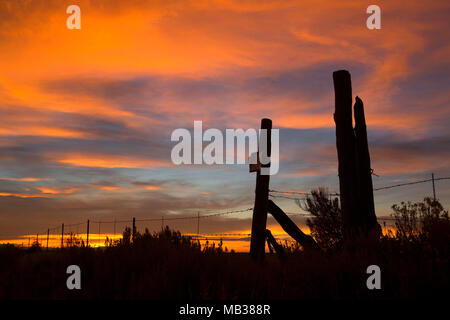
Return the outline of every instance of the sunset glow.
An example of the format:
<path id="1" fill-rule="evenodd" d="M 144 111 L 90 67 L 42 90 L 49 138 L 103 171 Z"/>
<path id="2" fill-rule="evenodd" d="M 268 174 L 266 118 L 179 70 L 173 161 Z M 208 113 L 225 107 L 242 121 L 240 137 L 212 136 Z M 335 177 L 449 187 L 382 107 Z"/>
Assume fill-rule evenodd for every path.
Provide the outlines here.
<path id="1" fill-rule="evenodd" d="M 287 213 L 305 213 L 295 202 L 296 194 L 323 187 L 334 193 L 339 192 L 335 135 L 332 71 L 349 69 L 354 84 L 353 93 L 364 101 L 372 163 L 374 187 L 430 178 L 432 172 L 438 177 L 450 176 L 450 148 L 448 71 L 450 51 L 445 1 L 408 1 L 408 7 L 397 1 L 381 1 L 383 12 L 383 29 L 372 32 L 365 25 L 367 3 L 355 0 L 340 2 L 327 0 L 287 1 L 112 1 L 108 3 L 84 0 L 76 1 L 82 11 L 82 30 L 69 30 L 66 26 L 66 3 L 56 0 L 0 1 L 0 110 L 2 122 L 0 129 L 0 202 L 1 208 L 0 243 L 12 242 L 18 244 L 29 241 L 25 236 L 61 223 L 140 218 L 165 220 L 166 224 L 187 234 L 195 232 L 198 220 L 169 220 L 175 217 L 194 217 L 254 207 L 255 175 L 242 165 L 174 165 L 171 161 L 171 133 L 178 128 L 192 129 L 193 121 L 202 120 L 205 128 L 259 128 L 261 117 L 272 118 L 274 128 L 280 129 L 280 172 L 270 180 L 270 189 L 294 192 L 289 198 L 273 198 Z M 390 215 L 390 205 L 403 201 L 419 201 L 433 192 L 429 183 L 375 193 L 375 206 L 379 216 Z M 251 211 L 200 219 L 201 233 L 248 233 L 251 227 Z M 437 196 L 446 208 L 450 203 L 450 183 L 441 180 L 437 185 Z M 227 241 L 226 246 L 237 251 L 248 251 L 248 241 Z M 106 236 L 118 238 L 119 226 L 114 236 L 111 230 L 91 238 L 92 245 L 100 245 Z M 285 235 L 275 222 L 270 228 L 275 235 Z M 58 235 L 52 235 L 49 246 L 58 247 Z M 152 230 L 159 228 L 159 221 L 151 225 Z M 301 222 L 305 232 L 310 230 Z"/>

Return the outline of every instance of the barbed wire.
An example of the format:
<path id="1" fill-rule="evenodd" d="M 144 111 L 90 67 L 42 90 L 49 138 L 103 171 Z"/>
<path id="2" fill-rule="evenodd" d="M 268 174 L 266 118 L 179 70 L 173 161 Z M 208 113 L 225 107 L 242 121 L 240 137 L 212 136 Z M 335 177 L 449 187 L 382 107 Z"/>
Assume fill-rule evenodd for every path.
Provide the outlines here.
<path id="1" fill-rule="evenodd" d="M 247 212 L 254 209 L 252 208 L 245 208 L 247 209 L 234 210 L 204 215 L 191 216 L 179 217 L 172 217 L 162 216 L 158 218 L 152 218 L 134 219 L 135 222 L 142 222 L 161 221 L 188 220 L 208 218 L 236 213 L 240 213 Z M 131 219 L 123 220 L 89 220 L 91 224 L 92 223 L 102 224 L 111 223 L 121 223 L 132 222 L 134 218 L 129 218 Z M 27 234 L 27 237 L 34 237 L 37 235 L 46 235 L 49 231 L 61 230 L 62 225 L 50 228 L 41 233 Z M 87 222 L 78 222 L 80 223 L 64 224 L 64 228 L 69 228 L 87 224 Z M 7 234 L 2 233 L 0 236 L 3 237 L 8 236 Z"/>
<path id="2" fill-rule="evenodd" d="M 231 237 L 236 236 L 251 236 L 251 233 L 202 233 L 198 235 L 196 234 L 184 234 L 188 236 L 199 237 L 216 236 L 227 236 Z"/>
<path id="3" fill-rule="evenodd" d="M 218 216 L 236 213 L 239 213 L 246 212 L 254 209 L 252 208 L 248 208 L 246 209 L 236 210 L 217 213 L 205 215 L 190 216 L 180 217 L 171 217 L 163 216 L 156 218 L 149 218 L 135 219 L 136 222 L 146 222 L 159 221 L 163 220 L 166 221 L 181 220 L 200 219 Z M 101 221 L 97 221 L 93 220 L 90 222 L 95 223 L 115 223 L 132 222 L 132 218 L 127 220 L 123 220 Z"/>
<path id="4" fill-rule="evenodd" d="M 450 180 L 450 177 L 444 177 L 440 178 L 428 179 L 423 180 L 406 183 L 399 184 L 388 186 L 386 186 L 372 189 L 375 191 L 383 190 L 392 188 L 399 187 L 403 186 L 410 185 L 418 184 L 428 182 L 443 180 Z"/>
<path id="5" fill-rule="evenodd" d="M 277 198 L 281 198 L 293 200 L 300 200 L 298 201 L 302 200 L 302 201 L 307 199 L 306 197 L 304 198 L 292 197 L 280 195 L 273 195 L 269 193 L 269 197 Z"/>
<path id="6" fill-rule="evenodd" d="M 134 219 L 135 222 L 168 221 L 183 220 L 196 220 L 230 214 L 246 212 L 253 210 L 253 208 L 246 208 L 248 209 L 233 210 L 222 212 L 202 215 L 179 217 L 172 217 L 164 216 L 156 218 L 152 218 Z M 308 196 L 313 194 L 311 192 L 293 191 L 288 191 L 269 189 L 269 197 L 278 198 L 282 198 L 292 200 L 298 200 L 300 201 L 308 199 L 306 197 L 301 198 L 297 197 L 293 197 L 282 195 L 285 194 L 301 195 Z M 450 180 L 450 177 L 439 177 L 441 178 L 424 179 L 422 180 L 409 182 L 374 188 L 373 191 L 377 191 L 406 186 L 430 182 L 435 181 Z M 124 220 L 90 220 L 91 223 L 98 223 L 100 228 L 100 224 L 119 223 L 133 222 L 133 218 Z M 201 234 L 197 236 L 205 235 L 220 236 L 247 236 L 251 234 L 214 233 L 209 234 Z M 35 234 L 39 239 L 39 235 L 44 236 L 50 233 L 50 231 L 61 230 L 63 226 L 55 226 L 44 231 L 44 232 Z M 64 224 L 65 229 L 87 224 L 86 222 L 77 222 L 79 223 Z M 289 216 L 302 216 L 307 217 L 313 215 L 298 213 L 290 213 Z M 380 220 L 396 220 L 392 217 L 376 217 Z M 21 237 L 25 239 L 33 237 L 35 236 L 29 233 Z M 336 192 L 328 193 L 331 196 L 339 196 L 340 194 Z M 2 233 L 1 237 L 7 237 L 8 235 Z M 275 195 L 271 193 L 277 193 Z"/>
<path id="7" fill-rule="evenodd" d="M 307 195 L 312 195 L 312 193 L 310 192 L 306 192 L 288 191 L 284 191 L 269 189 L 269 193 L 275 193 L 290 194 Z M 334 192 L 332 193 L 326 193 L 329 195 L 333 196 L 337 196 L 340 194 L 335 192 Z"/>
<path id="8" fill-rule="evenodd" d="M 450 177 L 440 177 L 442 178 L 427 179 L 416 181 L 411 182 L 392 185 L 375 188 L 373 188 L 373 191 L 377 191 L 394 188 L 404 186 L 417 184 L 435 181 L 446 180 L 450 180 Z M 306 192 L 288 191 L 269 189 L 269 193 L 293 194 L 304 195 L 312 195 L 312 193 L 310 192 Z M 339 196 L 340 194 L 336 192 L 331 192 L 333 193 L 327 193 L 328 195 L 333 196 Z M 305 200 L 305 198 L 293 198 L 291 199 L 298 200 Z M 283 196 L 275 195 L 271 195 L 274 197 L 281 197 Z"/>
<path id="9" fill-rule="evenodd" d="M 86 223 L 87 222 L 79 222 L 81 223 L 66 224 L 63 225 L 66 227 L 72 227 L 82 225 Z"/>

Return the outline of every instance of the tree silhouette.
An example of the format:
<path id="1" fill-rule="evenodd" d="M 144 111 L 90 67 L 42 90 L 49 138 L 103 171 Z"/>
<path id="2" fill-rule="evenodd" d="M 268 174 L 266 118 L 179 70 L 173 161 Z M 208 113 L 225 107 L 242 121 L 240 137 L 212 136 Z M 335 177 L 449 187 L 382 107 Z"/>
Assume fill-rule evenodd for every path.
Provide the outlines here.
<path id="1" fill-rule="evenodd" d="M 342 216 L 338 198 L 330 199 L 328 193 L 325 189 L 319 188 L 319 189 L 311 191 L 311 196 L 307 196 L 305 200 L 296 200 L 297 204 L 304 210 L 313 215 L 313 218 L 307 219 L 306 223 L 310 229 L 312 236 L 320 247 L 326 250 L 336 249 L 341 247 L 343 241 L 342 228 Z"/>
<path id="2" fill-rule="evenodd" d="M 412 241 L 429 241 L 432 245 L 441 247 L 444 244 L 448 244 L 450 240 L 450 221 L 448 211 L 444 209 L 440 201 L 427 197 L 421 202 L 411 203 L 410 201 L 406 202 L 401 202 L 400 205 L 395 204 L 391 207 L 393 211 L 392 216 L 395 220 L 396 232 L 396 239 L 407 242 Z"/>

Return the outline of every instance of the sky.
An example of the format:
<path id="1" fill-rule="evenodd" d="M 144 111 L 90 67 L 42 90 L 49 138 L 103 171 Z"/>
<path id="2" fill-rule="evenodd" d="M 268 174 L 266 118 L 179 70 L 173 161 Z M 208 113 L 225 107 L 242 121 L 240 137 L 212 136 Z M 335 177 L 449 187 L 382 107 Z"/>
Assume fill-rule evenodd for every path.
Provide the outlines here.
<path id="1" fill-rule="evenodd" d="M 449 80 L 450 68 L 449 23 L 450 3 L 446 1 L 376 1 L 381 9 L 381 30 L 367 30 L 367 1 L 164 1 L 114 0 L 68 1 L 52 0 L 0 1 L 0 240 L 45 231 L 49 227 L 86 221 L 139 218 L 144 219 L 212 214 L 253 207 L 255 176 L 245 165 L 174 165 L 169 156 L 175 143 L 170 141 L 171 134 L 177 127 L 192 130 L 194 120 L 202 120 L 204 128 L 237 129 L 259 128 L 261 118 L 268 117 L 280 132 L 280 171 L 271 178 L 270 189 L 305 192 L 322 186 L 338 193 L 337 158 L 333 117 L 334 103 L 332 72 L 344 68 L 352 74 L 353 93 L 364 101 L 375 187 L 427 179 L 434 173 L 436 177 L 450 177 Z M 389 215 L 391 205 L 403 201 L 420 201 L 433 194 L 430 183 L 375 192 L 377 216 Z M 204 233 L 231 232 L 248 232 L 252 223 L 250 211 L 201 220 L 200 231 Z M 81 30 L 68 30 L 66 8 L 73 4 L 81 7 Z M 443 180 L 436 183 L 437 196 L 448 209 L 450 203 L 450 182 Z M 276 203 L 288 213 L 303 213 L 294 201 L 277 197 Z M 169 225 L 188 233 L 196 232 L 197 220 L 179 221 Z M 156 231 L 161 222 L 137 225 Z M 270 218 L 269 229 L 282 231 Z M 297 216 L 294 220 L 301 225 L 305 221 Z"/>

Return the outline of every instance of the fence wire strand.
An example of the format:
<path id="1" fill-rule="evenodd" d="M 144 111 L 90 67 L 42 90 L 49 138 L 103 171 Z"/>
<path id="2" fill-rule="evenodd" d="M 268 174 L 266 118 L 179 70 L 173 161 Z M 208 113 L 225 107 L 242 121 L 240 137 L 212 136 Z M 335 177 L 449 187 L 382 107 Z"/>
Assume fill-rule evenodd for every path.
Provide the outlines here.
<path id="1" fill-rule="evenodd" d="M 233 210 L 223 212 L 191 216 L 174 217 L 168 216 L 164 216 L 157 218 L 148 218 L 134 219 L 135 222 L 150 222 L 163 221 L 163 223 L 167 221 L 188 220 L 198 220 L 206 218 L 221 216 L 236 213 L 243 213 L 253 210 L 253 208 L 245 208 L 247 209 Z M 302 201 L 306 200 L 308 196 L 312 195 L 312 192 L 294 191 L 288 191 L 269 189 L 269 197 L 275 198 L 279 198 Z M 41 233 L 31 234 L 29 233 L 21 237 L 29 241 L 33 238 L 37 241 L 44 243 L 48 234 L 53 236 L 58 234 L 55 232 L 60 232 L 62 228 L 62 225 L 49 228 Z M 434 178 L 397 184 L 374 188 L 373 191 L 379 191 L 394 188 L 431 182 L 433 181 L 450 180 L 450 177 L 441 177 L 439 178 Z M 209 236 L 219 236 L 228 237 L 249 236 L 252 234 L 242 233 L 193 233 L 197 237 L 204 237 L 205 239 Z M 101 224 L 105 224 L 132 223 L 134 218 L 124 220 L 108 220 L 104 221 L 88 220 L 92 223 L 99 223 L 99 230 Z M 74 234 L 72 230 L 68 230 L 68 228 L 78 227 L 82 225 L 86 225 L 86 222 L 78 222 L 80 223 L 64 224 L 65 232 L 61 235 Z M 310 217 L 313 215 L 300 213 L 289 213 L 288 216 L 297 216 Z M 383 221 L 388 220 L 394 220 L 394 218 L 380 216 L 376 218 Z M 339 196 L 340 194 L 336 192 L 330 192 L 328 196 Z M 302 198 L 289 195 L 300 195 L 307 196 Z M 6 234 L 0 236 L 5 237 L 12 236 L 12 232 L 10 235 Z"/>

